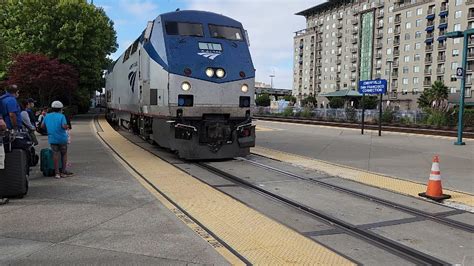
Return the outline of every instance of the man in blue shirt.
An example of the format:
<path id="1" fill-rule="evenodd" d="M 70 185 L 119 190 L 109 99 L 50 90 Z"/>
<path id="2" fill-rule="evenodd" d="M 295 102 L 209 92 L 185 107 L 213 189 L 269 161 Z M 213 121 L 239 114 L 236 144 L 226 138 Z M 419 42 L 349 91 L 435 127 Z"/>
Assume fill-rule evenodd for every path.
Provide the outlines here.
<path id="1" fill-rule="evenodd" d="M 67 124 L 66 117 L 62 113 L 63 104 L 59 101 L 54 101 L 51 106 L 52 108 L 52 112 L 47 114 L 43 120 L 42 127 L 47 129 L 48 137 L 48 141 L 51 146 L 53 153 L 53 157 L 55 169 L 55 178 L 67 177 L 74 174 L 68 171 L 67 170 L 67 162 L 68 136 L 66 130 L 69 128 Z M 60 172 L 59 161 L 61 155 L 62 165 Z"/>
<path id="2" fill-rule="evenodd" d="M 16 130 L 22 128 L 21 110 L 17 102 L 17 99 L 19 95 L 19 90 L 16 85 L 11 85 L 6 88 L 6 93 L 0 97 L 1 104 L 0 105 L 0 111 L 3 118 L 6 124 L 8 129 Z"/>

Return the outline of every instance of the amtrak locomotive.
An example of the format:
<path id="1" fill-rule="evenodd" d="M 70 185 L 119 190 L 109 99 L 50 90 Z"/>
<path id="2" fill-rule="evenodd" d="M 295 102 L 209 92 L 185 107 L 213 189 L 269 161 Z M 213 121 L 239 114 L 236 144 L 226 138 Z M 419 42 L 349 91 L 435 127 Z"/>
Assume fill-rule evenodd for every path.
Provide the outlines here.
<path id="1" fill-rule="evenodd" d="M 241 23 L 228 17 L 213 13 L 200 11 L 177 11 L 160 15 L 153 21 L 149 23 L 141 35 L 114 63 L 106 74 L 107 118 L 162 146 L 178 153 L 179 157 L 187 159 L 214 159 L 229 158 L 248 155 L 251 147 L 255 146 L 255 127 L 252 123 L 251 109 L 253 105 L 255 71 L 250 55 L 247 35 Z"/>

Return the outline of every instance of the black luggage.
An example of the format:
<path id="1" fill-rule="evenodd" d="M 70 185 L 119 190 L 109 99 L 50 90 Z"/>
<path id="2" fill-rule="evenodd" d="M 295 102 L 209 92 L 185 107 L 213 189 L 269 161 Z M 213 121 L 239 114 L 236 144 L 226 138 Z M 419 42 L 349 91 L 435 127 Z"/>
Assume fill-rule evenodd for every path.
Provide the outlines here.
<path id="1" fill-rule="evenodd" d="M 0 170 L 0 198 L 14 198 L 12 197 L 21 198 L 27 194 L 28 189 L 28 185 L 27 174 L 29 166 L 28 165 L 27 152 L 23 150 L 19 149 L 14 149 L 9 153 L 5 154 L 5 169 Z"/>

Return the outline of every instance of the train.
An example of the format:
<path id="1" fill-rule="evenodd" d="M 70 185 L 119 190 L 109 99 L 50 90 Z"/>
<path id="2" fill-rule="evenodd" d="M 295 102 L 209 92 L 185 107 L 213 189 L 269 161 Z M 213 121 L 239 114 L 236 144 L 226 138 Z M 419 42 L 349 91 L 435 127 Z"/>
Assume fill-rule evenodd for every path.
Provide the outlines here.
<path id="1" fill-rule="evenodd" d="M 181 158 L 191 160 L 226 159 L 249 155 L 251 147 L 255 146 L 255 126 L 252 121 L 252 109 L 255 104 L 255 70 L 249 49 L 248 34 L 240 22 L 226 16 L 206 11 L 185 10 L 160 14 L 154 21 L 149 21 L 142 33 L 109 68 L 105 74 L 106 85 L 105 89 L 107 112 L 106 117 L 112 123 L 127 128 L 143 138 L 175 153 Z"/>

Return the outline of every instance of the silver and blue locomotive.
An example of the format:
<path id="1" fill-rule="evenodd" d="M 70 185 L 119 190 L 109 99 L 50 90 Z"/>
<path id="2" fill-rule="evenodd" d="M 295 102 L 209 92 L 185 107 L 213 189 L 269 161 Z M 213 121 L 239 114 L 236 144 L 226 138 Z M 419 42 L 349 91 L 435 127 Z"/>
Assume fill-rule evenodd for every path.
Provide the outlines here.
<path id="1" fill-rule="evenodd" d="M 225 16 L 209 12 L 199 11 L 176 11 L 158 16 L 154 21 L 150 21 L 138 39 L 118 58 L 107 72 L 106 77 L 107 118 L 160 145 L 178 153 L 179 157 L 187 159 L 221 159 L 248 155 L 251 147 L 255 146 L 255 127 L 252 123 L 251 109 L 254 104 L 254 83 L 255 71 L 250 55 L 247 35 L 240 22 Z"/>

